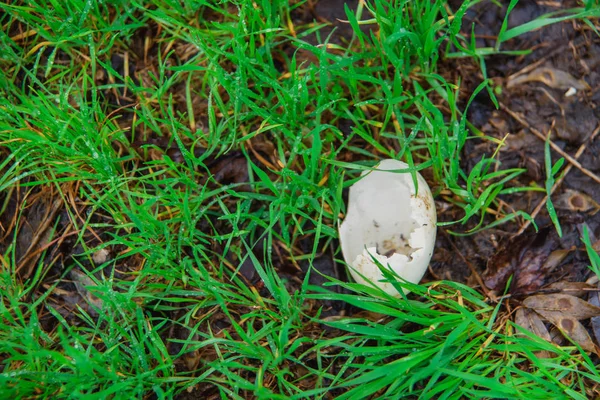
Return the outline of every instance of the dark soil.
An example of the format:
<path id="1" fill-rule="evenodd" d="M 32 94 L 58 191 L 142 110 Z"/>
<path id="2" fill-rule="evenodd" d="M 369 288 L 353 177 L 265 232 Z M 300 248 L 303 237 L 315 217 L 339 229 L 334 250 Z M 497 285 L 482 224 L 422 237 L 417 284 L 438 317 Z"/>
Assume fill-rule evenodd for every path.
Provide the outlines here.
<path id="1" fill-rule="evenodd" d="M 588 273 L 586 266 L 588 262 L 580 240 L 582 226 L 586 223 L 594 238 L 600 237 L 600 217 L 597 206 L 600 201 L 600 183 L 588 175 L 600 175 L 600 140 L 594 137 L 599 129 L 600 111 L 597 105 L 599 99 L 600 75 L 597 71 L 600 64 L 600 39 L 580 22 L 566 22 L 549 26 L 534 32 L 523 35 L 503 44 L 503 50 L 534 50 L 526 56 L 490 56 L 486 60 L 488 74 L 501 89 L 498 99 L 501 107 L 497 110 L 487 94 L 482 92 L 474 101 L 468 112 L 469 120 L 486 135 L 506 140 L 499 157 L 502 168 L 523 168 L 527 171 L 520 176 L 518 184 L 522 186 L 537 185 L 544 188 L 545 177 L 544 140 L 535 135 L 534 131 L 547 135 L 556 146 L 572 157 L 583 148 L 578 160 L 582 168 L 572 167 L 551 198 L 555 204 L 565 234 L 559 239 L 554 228 L 542 229 L 537 235 L 531 226 L 523 232 L 516 224 L 503 225 L 501 230 L 488 230 L 470 237 L 460 238 L 439 235 L 438 249 L 432 269 L 440 277 L 455 280 L 470 279 L 471 271 L 465 269 L 462 257 L 453 260 L 446 253 L 454 248 L 447 243 L 452 240 L 478 271 L 487 270 L 487 284 L 502 292 L 507 279 L 501 279 L 499 275 L 517 273 L 523 267 L 523 252 L 531 251 L 540 259 L 536 265 L 541 265 L 554 250 L 576 248 L 560 264 L 527 284 L 518 280 L 512 283 L 511 292 L 529 292 L 557 280 L 585 280 Z M 479 47 L 493 47 L 506 10 L 486 5 L 472 9 L 464 23 L 467 28 L 474 22 Z M 548 3 L 522 2 L 509 14 L 509 28 L 557 9 Z M 521 192 L 503 198 L 508 210 L 523 210 L 532 214 L 545 197 L 543 192 Z M 446 66 L 457 71 L 463 79 L 465 100 L 483 77 L 469 60 L 450 61 Z M 492 142 L 472 140 L 464 148 L 463 167 L 468 171 L 483 155 L 491 156 L 497 147 Z M 566 72 L 572 80 L 557 80 L 549 85 L 535 79 L 538 74 L 548 74 L 548 70 L 557 74 Z M 549 226 L 550 220 L 544 205 L 535 219 L 540 227 Z M 583 88 L 569 96 L 565 94 L 570 86 L 581 82 Z M 551 154 L 554 163 L 562 156 L 552 149 Z M 530 76 L 529 80 L 519 82 L 519 77 Z"/>

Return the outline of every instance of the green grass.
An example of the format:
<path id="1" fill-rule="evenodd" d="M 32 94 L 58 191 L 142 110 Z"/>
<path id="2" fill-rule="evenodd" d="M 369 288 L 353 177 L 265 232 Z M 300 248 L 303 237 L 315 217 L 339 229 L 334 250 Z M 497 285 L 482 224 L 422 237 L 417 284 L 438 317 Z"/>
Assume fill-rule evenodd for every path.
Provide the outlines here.
<path id="1" fill-rule="evenodd" d="M 297 19 L 304 2 L 270 1 L 147 1 L 78 2 L 0 2 L 0 156 L 0 214 L 22 227 L 41 194 L 50 194 L 62 210 L 50 223 L 48 242 L 28 276 L 20 269 L 19 229 L 0 248 L 0 391 L 2 397 L 93 398 L 171 398 L 192 389 L 199 396 L 218 395 L 228 398 L 324 398 L 330 394 L 344 398 L 420 396 L 424 398 L 498 397 L 509 398 L 588 397 L 586 380 L 598 381 L 598 371 L 590 358 L 573 347 L 557 348 L 532 335 L 516 336 L 517 328 L 476 291 L 452 281 L 412 287 L 410 299 L 393 299 L 370 288 L 328 277 L 323 287 L 310 282 L 313 261 L 328 253 L 341 260 L 336 228 L 345 209 L 341 193 L 380 158 L 403 158 L 413 170 L 427 170 L 436 193 L 461 211 L 459 220 L 444 222 L 463 233 L 529 216 L 520 211 L 505 215 L 498 208 L 501 196 L 525 189 L 511 184 L 523 170 L 497 168 L 497 154 L 481 159 L 471 171 L 462 170 L 459 157 L 467 140 L 499 140 L 474 134 L 458 101 L 459 86 L 438 74 L 438 64 L 449 43 L 484 62 L 460 31 L 462 17 L 474 1 L 452 11 L 443 1 L 393 2 L 376 0 L 365 3 L 356 15 L 345 9 L 355 35 L 341 46 L 322 33 L 322 24 Z M 91 306 L 71 305 L 72 312 L 62 313 L 61 292 L 73 289 L 71 270 L 85 272 L 91 280 L 82 285 L 97 301 Z M 347 317 L 324 317 L 327 301 L 345 301 L 363 311 Z M 243 181 L 220 176 L 213 166 L 222 159 L 224 169 L 238 161 L 248 172 Z M 544 25 L 536 24 L 502 31 L 504 40 Z M 65 240 L 75 251 L 74 257 L 57 257 L 56 248 Z M 110 250 L 112 257 L 98 266 L 91 257 L 101 248 Z M 597 17 L 597 9 L 573 10 L 568 18 Z M 259 283 L 250 284 L 243 271 L 250 264 Z M 537 359 L 535 351 L 552 350 L 555 359 Z M 137 67 L 131 72 L 117 66 L 117 57 Z M 18 211 L 10 204 L 15 197 L 26 206 Z M 378 34 L 362 32 L 361 26 L 378 28 Z M 306 275 L 297 272 L 300 264 L 310 266 Z M 485 80 L 474 92 L 489 89 Z"/>

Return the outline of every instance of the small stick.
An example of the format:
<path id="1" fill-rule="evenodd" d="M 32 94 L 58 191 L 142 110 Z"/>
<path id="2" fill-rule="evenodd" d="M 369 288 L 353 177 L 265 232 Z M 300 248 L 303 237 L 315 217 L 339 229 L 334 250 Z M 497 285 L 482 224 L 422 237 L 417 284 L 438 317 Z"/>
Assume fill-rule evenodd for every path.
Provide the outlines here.
<path id="1" fill-rule="evenodd" d="M 552 148 L 563 157 L 571 164 L 573 165 L 586 175 L 591 178 L 598 183 L 600 183 L 600 178 L 596 175 L 582 166 L 577 160 L 565 152 L 553 142 L 551 140 L 549 143 Z M 546 136 L 538 130 L 529 125 L 523 117 L 507 108 L 504 104 L 500 103 L 500 107 L 522 125 L 527 128 L 533 133 L 541 140 L 545 142 L 546 140 Z"/>
<path id="2" fill-rule="evenodd" d="M 596 137 L 600 132 L 600 123 L 590 137 L 587 142 L 582 144 L 577 151 L 574 156 L 577 161 L 585 150 L 588 144 L 593 142 Z M 563 182 L 568 173 L 572 170 L 573 164 L 570 164 L 566 166 L 562 175 L 555 183 L 551 189 L 550 195 L 551 193 L 552 195 L 555 191 Z M 546 194 L 540 203 L 539 203 L 531 214 L 533 220 L 541 210 L 548 198 L 548 194 Z M 513 237 L 519 236 L 521 234 L 528 228 L 532 221 L 528 220 L 524 224 L 519 230 Z"/>
<path id="3" fill-rule="evenodd" d="M 525 74 L 533 70 L 545 62 L 550 58 L 564 51 L 564 47 L 567 46 L 563 44 L 538 60 L 538 61 L 528 65 L 522 69 L 514 73 L 507 78 L 507 82 L 513 80 L 518 76 Z M 567 45 L 572 45 L 577 46 L 582 45 L 585 38 L 581 36 L 576 38 L 574 42 L 572 41 Z"/>

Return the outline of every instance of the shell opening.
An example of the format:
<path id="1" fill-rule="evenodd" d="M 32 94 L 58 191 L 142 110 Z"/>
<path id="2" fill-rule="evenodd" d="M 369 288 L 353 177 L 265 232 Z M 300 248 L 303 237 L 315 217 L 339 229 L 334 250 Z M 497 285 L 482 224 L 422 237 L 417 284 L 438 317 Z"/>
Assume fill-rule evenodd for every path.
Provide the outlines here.
<path id="1" fill-rule="evenodd" d="M 397 231 L 393 234 L 382 239 L 378 239 L 375 243 L 367 243 L 365 247 L 375 247 L 378 254 L 388 257 L 390 257 L 395 254 L 399 254 L 407 256 L 411 261 L 413 253 L 419 249 L 410 245 L 410 239 L 412 235 L 418 227 L 417 222 L 411 218 L 409 222 L 403 227 L 399 227 L 399 231 Z"/>

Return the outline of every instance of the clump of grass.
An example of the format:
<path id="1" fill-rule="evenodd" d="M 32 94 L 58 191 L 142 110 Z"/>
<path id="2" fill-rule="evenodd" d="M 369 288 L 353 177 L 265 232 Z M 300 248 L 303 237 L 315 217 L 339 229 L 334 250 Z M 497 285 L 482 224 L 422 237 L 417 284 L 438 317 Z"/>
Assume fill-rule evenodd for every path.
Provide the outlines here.
<path id="1" fill-rule="evenodd" d="M 430 169 L 440 191 L 465 212 L 461 224 L 475 219 L 475 228 L 484 227 L 486 210 L 496 206 L 498 197 L 516 190 L 507 186 L 522 170 L 497 170 L 495 156 L 483 158 L 471 171 L 463 171 L 459 158 L 470 135 L 464 112 L 458 105 L 459 87 L 437 74 L 438 59 L 447 42 L 460 42 L 461 18 L 473 2 L 467 2 L 454 12 L 442 1 L 395 2 L 378 0 L 361 4 L 356 14 L 346 7 L 346 16 L 354 34 L 335 43 L 332 36 L 320 36 L 322 25 L 299 17 L 306 2 L 236 1 L 215 5 L 158 0 L 148 3 L 129 1 L 106 4 L 24 2 L 0 5 L 3 51 L 0 79 L 0 141 L 5 159 L 0 162 L 1 225 L 11 235 L 0 244 L 0 392 L 5 396 L 128 398 L 150 395 L 169 399 L 186 390 L 201 396 L 284 398 L 325 397 L 331 392 L 342 397 L 396 397 L 410 395 L 451 398 L 467 395 L 497 397 L 586 394 L 585 379 L 599 376 L 587 355 L 551 347 L 557 358 L 540 361 L 532 353 L 552 346 L 534 337 L 514 337 L 514 325 L 498 318 L 499 308 L 488 305 L 476 291 L 456 283 L 410 286 L 417 299 L 392 299 L 370 288 L 329 278 L 325 286 L 314 285 L 315 261 L 327 254 L 338 257 L 336 225 L 344 211 L 343 189 L 380 158 L 404 158 L 413 170 Z M 14 202 L 39 191 L 57 194 L 62 206 L 31 275 L 19 274 L 21 227 L 34 215 Z M 323 317 L 330 301 L 346 302 L 357 311 L 352 317 Z M 77 288 L 70 271 L 83 271 L 91 281 Z M 92 256 L 101 248 L 111 252 L 112 257 L 97 263 Z M 494 225 L 525 214 L 500 215 Z M 486 81 L 472 94 L 486 89 Z"/>

